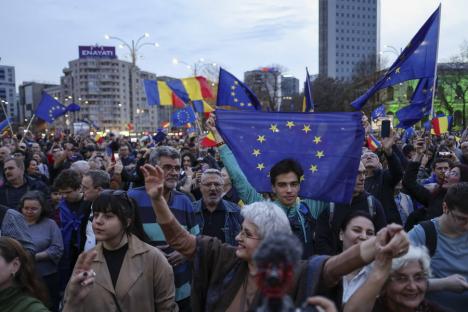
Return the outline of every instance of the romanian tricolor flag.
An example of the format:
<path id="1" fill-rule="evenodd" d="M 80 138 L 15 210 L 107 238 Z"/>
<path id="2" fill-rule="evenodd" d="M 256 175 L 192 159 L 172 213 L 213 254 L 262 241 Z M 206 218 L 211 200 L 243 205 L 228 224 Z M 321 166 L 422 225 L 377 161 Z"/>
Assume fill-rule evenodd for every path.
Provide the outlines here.
<path id="1" fill-rule="evenodd" d="M 183 101 L 186 103 L 190 101 L 196 101 L 206 99 L 213 98 L 213 94 L 209 85 L 205 77 L 200 76 L 195 77 L 191 77 L 183 79 L 173 79 L 167 82 L 167 84 L 172 91 Z"/>
<path id="2" fill-rule="evenodd" d="M 166 120 L 162 122 L 161 123 L 161 127 L 164 128 L 169 128 L 170 126 L 170 121 Z"/>
<path id="3" fill-rule="evenodd" d="M 203 100 L 196 100 L 198 101 L 193 101 L 193 106 L 195 111 L 199 113 L 204 113 L 205 117 L 208 118 L 210 113 L 214 111 L 214 110 L 208 103 Z"/>
<path id="4" fill-rule="evenodd" d="M 448 132 L 450 127 L 451 120 L 451 116 L 440 116 L 442 117 L 437 117 L 432 119 L 431 121 L 432 125 L 432 131 L 436 136 L 440 136 L 440 135 Z"/>
<path id="5" fill-rule="evenodd" d="M 211 147 L 215 147 L 217 144 L 214 136 L 212 132 L 210 131 L 201 141 L 200 143 L 202 147 L 207 148 Z"/>
<path id="6" fill-rule="evenodd" d="M 367 147 L 373 152 L 377 151 L 381 146 L 380 140 L 379 142 L 373 135 L 369 134 L 367 138 Z"/>
<path id="7" fill-rule="evenodd" d="M 185 106 L 183 101 L 174 93 L 165 81 L 145 80 L 144 84 L 148 105 L 153 106 L 151 105 L 166 106 L 173 106 L 176 108 L 182 108 Z"/>

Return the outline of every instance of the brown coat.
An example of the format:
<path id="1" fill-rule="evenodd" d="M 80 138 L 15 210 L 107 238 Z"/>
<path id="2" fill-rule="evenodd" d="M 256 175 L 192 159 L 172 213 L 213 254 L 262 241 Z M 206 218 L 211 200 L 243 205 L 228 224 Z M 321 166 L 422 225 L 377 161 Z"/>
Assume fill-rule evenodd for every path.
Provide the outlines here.
<path id="1" fill-rule="evenodd" d="M 172 269 L 165 257 L 158 249 L 143 242 L 133 235 L 130 235 L 128 239 L 128 250 L 124 258 L 117 282 L 114 290 L 107 265 L 103 253 L 102 244 L 99 243 L 95 248 L 97 252 L 97 256 L 92 265 L 92 269 L 96 272 L 95 282 L 91 291 L 83 301 L 80 306 L 70 306 L 65 299 L 64 312 L 84 312 L 119 311 L 114 300 L 116 299 L 122 312 L 131 311 L 179 311 L 175 302 L 175 289 Z"/>

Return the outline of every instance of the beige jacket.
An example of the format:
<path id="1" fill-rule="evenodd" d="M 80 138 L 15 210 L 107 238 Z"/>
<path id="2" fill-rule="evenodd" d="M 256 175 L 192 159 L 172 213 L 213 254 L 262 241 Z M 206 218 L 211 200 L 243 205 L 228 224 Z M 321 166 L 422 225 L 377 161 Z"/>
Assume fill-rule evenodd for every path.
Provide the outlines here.
<path id="1" fill-rule="evenodd" d="M 65 294 L 64 312 L 91 312 L 116 311 L 120 312 L 135 311 L 142 312 L 151 311 L 179 311 L 175 302 L 175 289 L 172 269 L 165 257 L 158 249 L 143 242 L 131 234 L 128 239 L 128 250 L 124 258 L 115 289 L 114 289 L 106 262 L 103 253 L 102 244 L 96 245 L 97 256 L 92 265 L 92 269 L 96 272 L 95 282 L 91 291 L 79 306 L 73 306 L 67 303 L 67 290 Z M 117 300 L 120 310 L 116 305 Z"/>

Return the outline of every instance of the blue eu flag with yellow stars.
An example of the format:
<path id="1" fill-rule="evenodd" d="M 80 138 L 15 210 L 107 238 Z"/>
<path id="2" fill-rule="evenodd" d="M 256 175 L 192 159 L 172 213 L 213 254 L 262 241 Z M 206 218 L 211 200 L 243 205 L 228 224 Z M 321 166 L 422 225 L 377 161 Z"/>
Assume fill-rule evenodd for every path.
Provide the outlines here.
<path id="1" fill-rule="evenodd" d="M 193 107 L 188 106 L 188 107 L 175 111 L 172 115 L 172 122 L 173 126 L 180 127 L 181 127 L 189 123 L 195 122 L 196 118 L 195 114 L 192 108 Z"/>
<path id="2" fill-rule="evenodd" d="M 242 110 L 261 110 L 261 104 L 252 90 L 233 75 L 222 68 L 220 68 L 218 89 L 217 100 L 217 106 L 231 106 L 236 107 Z"/>
<path id="3" fill-rule="evenodd" d="M 48 123 L 53 123 L 55 119 L 67 113 L 67 108 L 57 100 L 45 92 L 43 92 L 41 100 L 36 110 L 35 115 Z"/>
<path id="4" fill-rule="evenodd" d="M 430 114 L 432 106 L 433 85 L 434 81 L 433 78 L 424 78 L 419 81 L 410 101 L 410 104 L 402 108 L 396 112 L 396 116 L 399 121 L 397 128 L 401 128 L 405 129 L 411 127 L 415 124 L 421 120 L 426 116 Z"/>
<path id="5" fill-rule="evenodd" d="M 296 159 L 302 166 L 304 174 L 301 178 L 301 197 L 340 203 L 349 203 L 352 197 L 364 139 L 364 129 L 361 123 L 362 114 L 358 112 L 350 113 L 286 113 L 247 111 L 238 111 L 216 110 L 216 116 L 218 130 L 232 151 L 245 175 L 254 188 L 259 192 L 271 192 L 271 185 L 269 173 L 273 165 L 279 161 L 288 158 Z"/>
<path id="6" fill-rule="evenodd" d="M 386 88 L 401 82 L 414 79 L 427 78 L 434 77 L 437 60 L 438 41 L 440 22 L 440 16 L 441 6 L 434 12 L 420 29 L 407 46 L 388 70 L 385 75 L 378 80 L 376 84 L 363 95 L 350 104 L 357 109 L 361 109 L 369 98 L 376 92 L 381 89 Z"/>

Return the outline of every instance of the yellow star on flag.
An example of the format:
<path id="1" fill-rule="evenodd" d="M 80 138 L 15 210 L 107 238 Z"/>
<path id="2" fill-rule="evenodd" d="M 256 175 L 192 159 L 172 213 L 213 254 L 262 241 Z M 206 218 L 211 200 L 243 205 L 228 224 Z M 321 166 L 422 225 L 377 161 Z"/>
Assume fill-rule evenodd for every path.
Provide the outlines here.
<path id="1" fill-rule="evenodd" d="M 279 131 L 276 124 L 271 124 L 270 128 L 269 129 L 273 132 L 279 132 Z"/>
<path id="2" fill-rule="evenodd" d="M 294 122 L 292 121 L 287 121 L 287 125 L 286 126 L 290 129 L 295 126 Z"/>
<path id="3" fill-rule="evenodd" d="M 265 167 L 263 163 L 259 163 L 256 168 L 260 170 L 263 170 Z"/>
<path id="4" fill-rule="evenodd" d="M 238 82 L 236 81 L 233 82 L 235 83 L 233 84 L 238 85 Z"/>
<path id="5" fill-rule="evenodd" d="M 317 157 L 320 159 L 321 158 L 325 156 L 324 153 L 324 151 L 317 151 L 316 156 Z"/>
<path id="6" fill-rule="evenodd" d="M 257 142 L 258 140 L 261 144 L 262 143 L 266 140 L 264 135 L 259 135 L 257 139 Z"/>
<path id="7" fill-rule="evenodd" d="M 245 105 L 242 101 L 240 104 L 241 108 L 242 107 Z"/>
<path id="8" fill-rule="evenodd" d="M 317 144 L 321 142 L 321 137 L 319 136 L 315 136 L 314 139 L 314 143 Z"/>
<path id="9" fill-rule="evenodd" d="M 251 107 L 253 105 L 250 103 L 248 103 L 247 106 Z"/>
<path id="10" fill-rule="evenodd" d="M 234 96 L 235 96 L 235 92 L 231 92 L 231 95 Z"/>
<path id="11" fill-rule="evenodd" d="M 316 173 L 314 172 L 318 171 L 317 165 L 310 165 L 312 166 L 308 169 L 311 171 L 313 172 L 311 173 Z"/>
<path id="12" fill-rule="evenodd" d="M 235 90 L 236 87 L 234 85 L 230 87 L 232 88 L 230 89 Z"/>
<path id="13" fill-rule="evenodd" d="M 310 130 L 311 132 L 310 126 L 311 125 L 304 125 L 303 129 L 301 130 L 305 131 L 306 135 Z"/>
<path id="14" fill-rule="evenodd" d="M 394 71 L 398 74 L 400 73 L 400 67 L 399 67 Z"/>
<path id="15" fill-rule="evenodd" d="M 238 102 L 238 99 L 236 98 L 234 98 L 234 102 Z"/>
<path id="16" fill-rule="evenodd" d="M 300 182 L 303 182 L 305 179 L 303 174 L 300 178 Z"/>
<path id="17" fill-rule="evenodd" d="M 260 150 L 258 149 L 254 149 L 252 153 L 252 155 L 256 156 L 256 157 L 261 154 Z"/>

